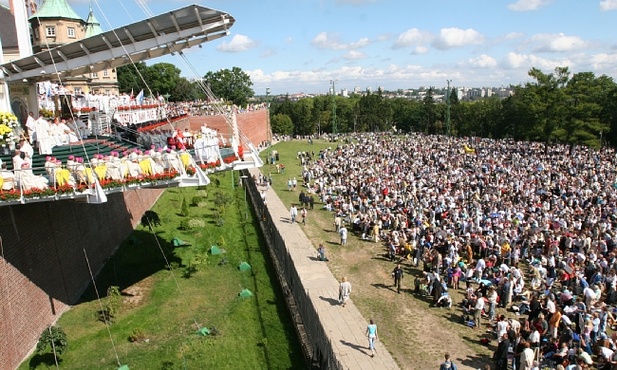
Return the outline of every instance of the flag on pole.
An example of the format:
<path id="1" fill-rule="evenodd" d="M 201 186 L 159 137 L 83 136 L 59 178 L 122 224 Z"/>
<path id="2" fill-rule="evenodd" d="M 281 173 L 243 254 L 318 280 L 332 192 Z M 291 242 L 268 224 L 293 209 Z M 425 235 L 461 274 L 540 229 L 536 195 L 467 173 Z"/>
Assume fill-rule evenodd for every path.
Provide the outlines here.
<path id="1" fill-rule="evenodd" d="M 143 102 L 144 98 L 144 93 L 143 89 L 142 89 L 137 96 L 136 99 L 139 105 L 140 103 L 140 106 Z"/>

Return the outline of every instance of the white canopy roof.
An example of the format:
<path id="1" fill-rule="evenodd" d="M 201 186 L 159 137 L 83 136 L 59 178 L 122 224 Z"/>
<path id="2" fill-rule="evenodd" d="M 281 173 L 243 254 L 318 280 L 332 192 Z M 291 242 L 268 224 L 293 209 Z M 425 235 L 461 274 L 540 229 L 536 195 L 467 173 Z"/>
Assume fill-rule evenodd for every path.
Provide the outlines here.
<path id="1" fill-rule="evenodd" d="M 168 54 L 228 35 L 235 19 L 227 13 L 197 5 L 191 5 L 176 10 L 74 42 L 41 52 L 28 57 L 2 64 L 0 68 L 7 82 L 24 80 L 35 81 L 78 76 L 162 56 Z"/>

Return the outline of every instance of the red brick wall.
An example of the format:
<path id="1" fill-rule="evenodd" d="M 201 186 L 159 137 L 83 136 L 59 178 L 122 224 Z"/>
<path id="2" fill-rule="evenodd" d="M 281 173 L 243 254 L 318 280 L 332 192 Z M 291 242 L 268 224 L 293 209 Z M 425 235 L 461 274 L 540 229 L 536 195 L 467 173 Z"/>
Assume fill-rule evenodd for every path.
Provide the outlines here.
<path id="1" fill-rule="evenodd" d="M 240 113 L 236 116 L 239 130 L 247 136 L 256 147 L 263 141 L 268 141 L 268 110 L 263 109 L 244 113 Z M 204 123 L 211 129 L 219 130 L 223 135 L 227 137 L 231 135 L 231 129 L 222 116 L 193 116 L 174 122 L 175 126 L 183 131 L 187 128 L 191 131 L 196 132 L 202 127 Z"/>
<path id="2" fill-rule="evenodd" d="M 52 323 L 76 301 L 91 281 L 83 251 L 85 249 L 94 275 L 98 272 L 117 247 L 139 223 L 143 213 L 151 207 L 162 193 L 162 189 L 142 189 L 108 195 L 108 203 L 95 205 L 67 200 L 62 201 L 0 207 L 0 234 L 1 238 L 0 280 L 0 370 L 14 369 L 28 355 L 35 345 L 41 332 Z"/>

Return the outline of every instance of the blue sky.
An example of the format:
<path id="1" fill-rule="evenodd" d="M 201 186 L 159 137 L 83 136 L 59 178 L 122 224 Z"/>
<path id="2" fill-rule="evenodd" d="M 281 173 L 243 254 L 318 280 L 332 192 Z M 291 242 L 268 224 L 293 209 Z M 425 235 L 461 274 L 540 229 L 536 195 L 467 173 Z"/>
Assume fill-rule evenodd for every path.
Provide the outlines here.
<path id="1" fill-rule="evenodd" d="M 444 87 L 449 79 L 452 86 L 483 87 L 524 83 L 529 80 L 527 73 L 534 66 L 548 73 L 558 66 L 568 66 L 572 72 L 588 71 L 617 78 L 617 0 L 290 0 L 214 0 L 199 2 L 203 5 L 230 13 L 236 20 L 229 36 L 185 51 L 185 56 L 202 77 L 206 72 L 238 66 L 251 76 L 256 94 L 263 95 L 269 86 L 273 94 L 327 93 L 334 79 L 336 91 L 382 87 L 389 90 L 429 86 Z M 94 12 L 104 30 L 148 18 L 139 3 L 145 4 L 156 15 L 196 2 L 181 0 L 92 0 Z M 176 64 L 187 78 L 195 77 L 179 57 L 166 56 L 147 63 L 168 62 Z M 85 19 L 88 12 L 88 0 L 68 0 L 78 14 Z"/>

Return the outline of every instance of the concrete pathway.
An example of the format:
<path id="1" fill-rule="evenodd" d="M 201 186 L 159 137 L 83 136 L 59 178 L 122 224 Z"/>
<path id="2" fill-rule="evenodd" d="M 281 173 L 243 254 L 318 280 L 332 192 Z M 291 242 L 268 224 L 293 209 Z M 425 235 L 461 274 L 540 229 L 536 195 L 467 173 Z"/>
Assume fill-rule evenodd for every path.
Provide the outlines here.
<path id="1" fill-rule="evenodd" d="M 367 338 L 365 334 L 368 320 L 363 317 L 353 303 L 353 281 L 351 299 L 345 308 L 338 305 L 338 292 L 339 282 L 329 269 L 326 264 L 315 260 L 317 252 L 299 224 L 291 224 L 289 214 L 290 205 L 285 205 L 271 188 L 266 193 L 267 207 L 288 249 L 301 281 L 311 300 L 317 312 L 338 359 L 345 369 L 379 370 L 386 369 L 400 369 L 390 354 L 379 340 L 376 345 L 376 354 L 374 358 L 370 357 Z M 259 169 L 249 169 L 251 176 L 259 176 Z"/>

